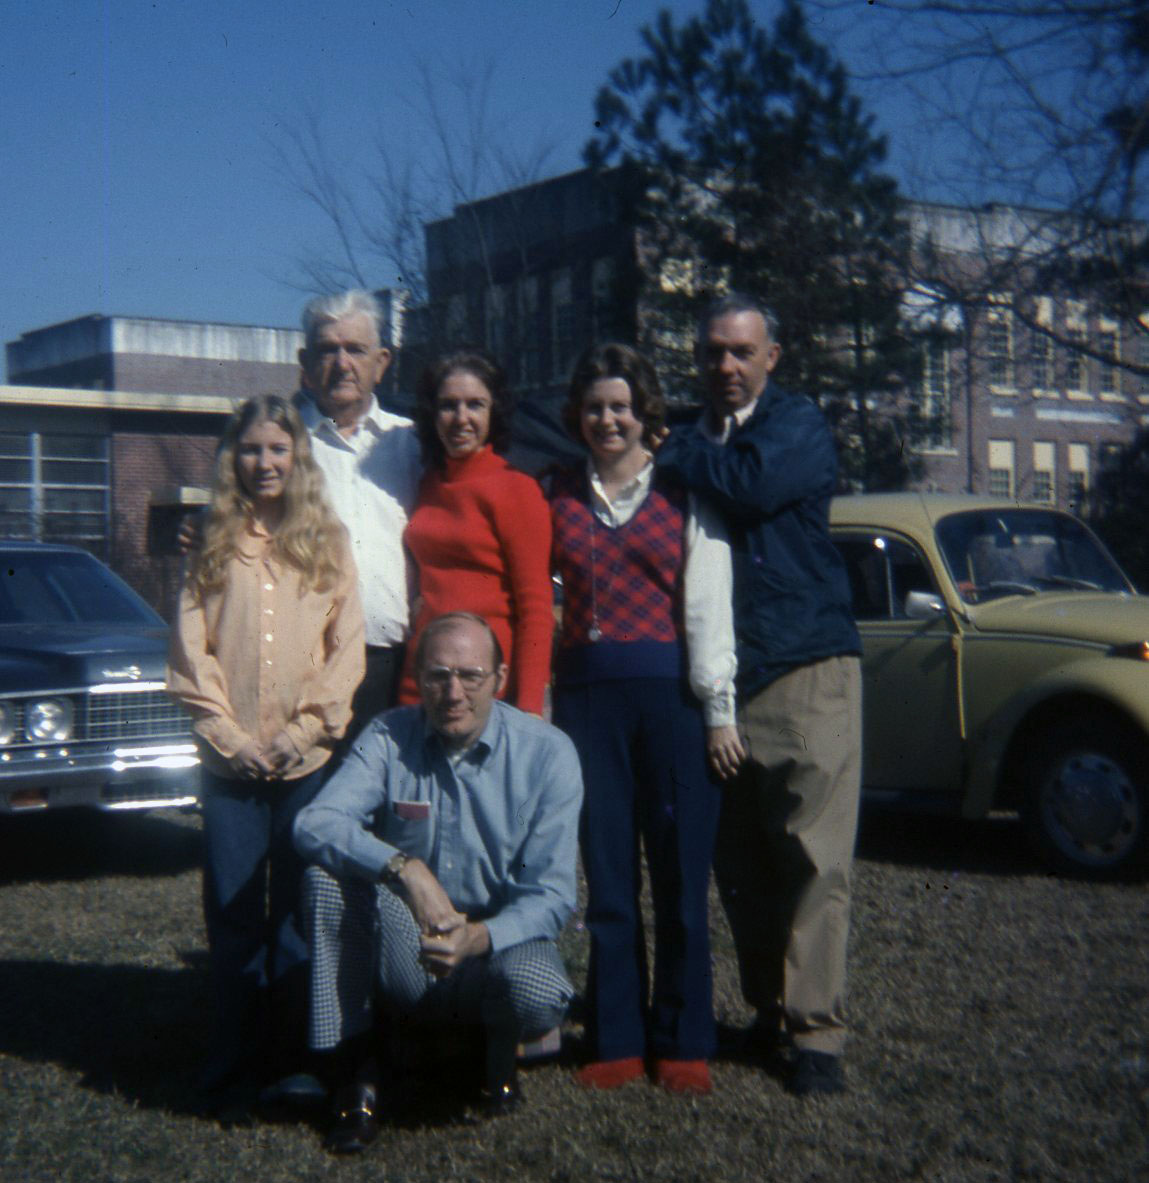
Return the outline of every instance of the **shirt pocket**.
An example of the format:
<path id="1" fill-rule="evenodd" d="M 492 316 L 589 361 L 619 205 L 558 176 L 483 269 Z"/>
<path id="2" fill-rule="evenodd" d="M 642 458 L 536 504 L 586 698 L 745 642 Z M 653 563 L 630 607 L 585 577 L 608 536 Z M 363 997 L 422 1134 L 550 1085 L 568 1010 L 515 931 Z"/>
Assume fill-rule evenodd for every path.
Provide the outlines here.
<path id="1" fill-rule="evenodd" d="M 433 828 L 429 802 L 403 802 L 391 802 L 376 814 L 376 831 L 381 839 L 406 854 L 429 863 L 433 844 Z"/>

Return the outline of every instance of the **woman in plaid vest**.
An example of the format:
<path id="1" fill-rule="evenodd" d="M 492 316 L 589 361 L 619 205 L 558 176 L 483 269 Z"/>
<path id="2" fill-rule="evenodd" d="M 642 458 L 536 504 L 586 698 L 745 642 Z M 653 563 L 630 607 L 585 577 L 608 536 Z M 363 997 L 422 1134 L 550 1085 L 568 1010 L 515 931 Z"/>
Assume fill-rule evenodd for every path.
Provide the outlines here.
<path id="1" fill-rule="evenodd" d="M 715 1047 L 707 916 L 709 875 L 720 793 L 707 771 L 707 751 L 716 761 L 739 743 L 734 725 L 734 660 L 729 549 L 717 520 L 683 491 L 656 477 L 650 453 L 662 434 L 666 408 L 653 366 L 626 344 L 606 344 L 589 349 L 576 364 L 563 414 L 569 431 L 589 449 L 587 463 L 555 475 L 551 489 L 553 564 L 564 580 L 563 624 L 555 671 L 554 722 L 570 734 L 579 751 L 586 786 L 580 837 L 589 893 L 590 964 L 588 981 L 590 1062 L 575 1075 L 586 1088 L 614 1088 L 641 1076 L 648 1065 L 655 1082 L 674 1092 L 705 1093 L 712 1087 L 707 1062 Z M 648 979 L 640 906 L 640 843 L 645 848 L 653 898 L 656 951 L 652 985 Z"/>

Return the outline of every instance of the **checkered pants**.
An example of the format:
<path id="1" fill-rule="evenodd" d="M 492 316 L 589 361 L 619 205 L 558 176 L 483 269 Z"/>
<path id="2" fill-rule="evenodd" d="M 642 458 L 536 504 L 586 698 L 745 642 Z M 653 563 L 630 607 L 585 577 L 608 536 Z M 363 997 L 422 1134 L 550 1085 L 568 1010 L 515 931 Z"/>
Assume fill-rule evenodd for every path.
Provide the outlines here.
<path id="1" fill-rule="evenodd" d="M 420 964 L 419 932 L 407 904 L 388 886 L 335 877 L 314 865 L 305 874 L 302 904 L 311 951 L 310 1047 L 318 1051 L 330 1050 L 348 1038 L 370 1030 L 374 1021 L 375 986 L 387 1006 L 429 1022 L 476 1022 L 513 1033 L 516 1039 L 532 1039 L 561 1023 L 574 992 L 553 940 L 535 939 L 468 961 L 444 979 L 432 976 Z"/>

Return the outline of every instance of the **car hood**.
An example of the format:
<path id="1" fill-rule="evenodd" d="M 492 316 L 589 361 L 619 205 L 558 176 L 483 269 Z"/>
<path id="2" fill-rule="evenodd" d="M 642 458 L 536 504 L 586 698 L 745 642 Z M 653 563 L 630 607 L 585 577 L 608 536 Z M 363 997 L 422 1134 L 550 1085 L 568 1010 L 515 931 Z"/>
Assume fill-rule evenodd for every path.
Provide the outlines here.
<path id="1" fill-rule="evenodd" d="M 147 626 L 95 626 L 71 625 L 57 626 L 0 625 L 0 694 L 56 689 L 69 689 L 97 683 L 164 680 L 167 646 L 167 628 Z"/>
<path id="2" fill-rule="evenodd" d="M 976 607 L 969 615 L 977 632 L 1010 632 L 1080 640 L 1103 644 L 1118 644 L 1149 640 L 1149 597 L 1077 591 L 1049 593 L 1005 598 Z"/>

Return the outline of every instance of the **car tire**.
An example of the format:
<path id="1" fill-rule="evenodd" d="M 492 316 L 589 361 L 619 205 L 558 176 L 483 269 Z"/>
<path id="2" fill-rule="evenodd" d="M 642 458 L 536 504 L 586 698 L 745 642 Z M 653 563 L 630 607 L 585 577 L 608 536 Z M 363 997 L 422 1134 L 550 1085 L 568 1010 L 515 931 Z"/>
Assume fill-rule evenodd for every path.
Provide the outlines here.
<path id="1" fill-rule="evenodd" d="M 1027 760 L 1022 818 L 1028 837 L 1042 861 L 1056 871 L 1094 878 L 1122 878 L 1143 873 L 1149 852 L 1149 795 L 1146 788 L 1146 744 L 1129 730 L 1104 719 L 1079 721 L 1036 737 Z"/>

